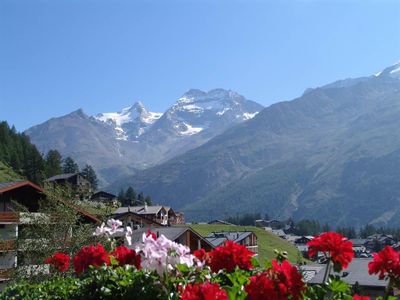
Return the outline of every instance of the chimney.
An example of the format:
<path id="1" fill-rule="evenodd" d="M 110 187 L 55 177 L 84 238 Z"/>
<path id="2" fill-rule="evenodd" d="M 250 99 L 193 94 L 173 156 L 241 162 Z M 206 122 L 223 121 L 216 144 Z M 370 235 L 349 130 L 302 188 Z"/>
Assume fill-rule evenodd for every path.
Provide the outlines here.
<path id="1" fill-rule="evenodd" d="M 147 204 L 145 201 L 144 206 L 144 211 L 147 211 L 147 207 L 148 209 Z"/>

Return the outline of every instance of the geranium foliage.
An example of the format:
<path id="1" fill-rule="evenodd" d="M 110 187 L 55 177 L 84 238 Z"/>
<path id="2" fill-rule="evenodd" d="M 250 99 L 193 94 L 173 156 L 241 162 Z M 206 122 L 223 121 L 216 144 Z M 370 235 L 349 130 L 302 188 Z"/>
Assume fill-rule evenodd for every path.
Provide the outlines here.
<path id="1" fill-rule="evenodd" d="M 128 228 L 123 229 L 118 221 L 111 220 L 96 229 L 95 236 L 105 236 L 110 243 L 105 247 L 101 244 L 84 246 L 73 255 L 62 253 L 55 253 L 44 262 L 51 265 L 51 272 L 46 280 L 32 284 L 27 280 L 9 286 L 0 295 L 0 299 L 116 299 L 221 300 L 298 300 L 305 299 L 318 300 L 329 299 L 366 300 L 370 297 L 351 293 L 351 288 L 337 276 L 328 276 L 322 285 L 307 286 L 297 266 L 291 264 L 282 253 L 278 253 L 277 258 L 263 267 L 253 259 L 254 254 L 241 245 L 229 241 L 209 252 L 200 249 L 191 254 L 188 247 L 174 242 L 162 235 L 158 237 L 151 232 L 143 233 L 142 242 L 138 245 L 131 245 L 132 230 Z M 339 270 L 346 268 L 354 256 L 349 252 L 352 244 L 336 233 L 330 232 L 315 238 L 310 244 L 311 255 L 321 252 L 328 256 L 327 270 L 331 262 Z M 369 272 L 389 280 L 389 288 L 399 287 L 400 257 L 391 247 L 387 247 L 375 256 L 369 267 Z M 125 246 L 115 246 L 114 234 L 125 234 Z M 395 299 L 388 290 L 383 299 Z"/>

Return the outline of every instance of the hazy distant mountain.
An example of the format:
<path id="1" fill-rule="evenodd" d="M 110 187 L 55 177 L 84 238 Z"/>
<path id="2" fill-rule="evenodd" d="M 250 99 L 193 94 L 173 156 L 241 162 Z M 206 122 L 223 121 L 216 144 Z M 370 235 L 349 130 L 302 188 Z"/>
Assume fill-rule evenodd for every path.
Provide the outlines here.
<path id="1" fill-rule="evenodd" d="M 202 144 L 223 131 L 234 125 L 254 117 L 263 107 L 255 102 L 248 100 L 234 92 L 221 89 L 217 89 L 207 92 L 196 90 L 191 90 L 186 93 L 170 108 L 164 113 L 149 112 L 140 101 L 133 105 L 118 112 L 108 113 L 101 113 L 93 117 L 86 115 L 81 109 L 64 116 L 50 119 L 44 123 L 28 129 L 25 133 L 30 136 L 32 142 L 44 153 L 51 149 L 57 149 L 65 156 L 70 155 L 80 164 L 88 163 L 94 166 L 103 184 L 122 176 L 133 173 L 137 169 L 145 168 L 166 160 Z"/>
<path id="2" fill-rule="evenodd" d="M 170 205 L 177 209 L 184 209 L 189 218 L 201 219 L 218 218 L 245 212 L 261 212 L 276 218 L 316 218 L 323 222 L 340 225 L 358 225 L 366 223 L 400 225 L 400 62 L 373 76 L 343 80 L 318 88 L 308 90 L 300 97 L 291 101 L 278 103 L 264 109 L 252 119 L 228 130 L 199 147 L 159 165 L 114 183 L 110 188 L 116 190 L 121 186 L 132 184 L 138 189 L 152 195 L 153 201 Z M 193 124 L 194 129 L 202 126 Z"/>

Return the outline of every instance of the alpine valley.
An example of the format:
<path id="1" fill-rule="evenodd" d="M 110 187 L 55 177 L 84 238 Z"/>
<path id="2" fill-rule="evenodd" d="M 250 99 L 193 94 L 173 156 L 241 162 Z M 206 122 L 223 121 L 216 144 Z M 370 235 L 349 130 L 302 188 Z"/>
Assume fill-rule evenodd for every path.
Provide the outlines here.
<path id="1" fill-rule="evenodd" d="M 155 203 L 165 204 L 184 211 L 187 220 L 203 220 L 258 212 L 277 219 L 308 218 L 340 226 L 370 224 L 400 226 L 400 117 L 400 62 L 374 75 L 358 78 L 341 80 L 318 88 L 308 89 L 297 99 L 274 104 L 266 108 L 231 91 L 217 89 L 209 91 L 190 90 L 164 113 L 149 112 L 140 101 L 116 113 L 103 113 L 90 117 L 80 110 L 30 128 L 26 132 L 42 152 L 55 149 L 81 163 L 85 162 L 94 166 L 104 188 L 113 192 L 131 186 L 150 195 Z"/>
<path id="2" fill-rule="evenodd" d="M 142 170 L 134 175 L 117 180 L 108 188 L 112 191 L 130 185 L 151 195 L 155 202 L 167 204 L 184 211 L 188 220 L 201 220 L 251 212 L 267 213 L 270 217 L 279 219 L 294 218 L 308 218 L 338 226 L 367 224 L 400 226 L 400 62 L 375 75 L 354 79 L 341 80 L 315 89 L 309 89 L 300 97 L 291 101 L 274 104 L 264 109 L 253 118 L 230 128 L 215 137 L 198 135 L 200 140 L 185 139 L 178 148 L 182 154 L 156 166 Z M 173 145 L 169 142 L 170 136 L 166 132 L 174 132 L 175 137 L 198 131 L 205 126 L 194 123 L 187 127 L 186 121 L 175 123 L 170 120 L 177 107 L 173 107 L 157 121 L 147 133 L 148 139 L 154 143 L 153 136 L 158 130 L 162 131 L 161 145 Z M 192 95 L 203 95 L 197 91 L 192 91 L 177 103 L 178 107 L 189 105 L 195 110 L 190 101 Z M 190 142 L 200 146 L 186 152 Z M 247 111 L 254 114 L 260 107 L 252 103 L 253 110 Z M 168 151 L 164 151 L 163 159 L 171 156 Z M 184 112 L 180 113 L 181 119 L 186 120 Z M 241 109 L 241 121 L 246 116 Z M 226 112 L 222 106 L 218 112 Z M 34 143 L 39 140 L 32 135 Z"/>

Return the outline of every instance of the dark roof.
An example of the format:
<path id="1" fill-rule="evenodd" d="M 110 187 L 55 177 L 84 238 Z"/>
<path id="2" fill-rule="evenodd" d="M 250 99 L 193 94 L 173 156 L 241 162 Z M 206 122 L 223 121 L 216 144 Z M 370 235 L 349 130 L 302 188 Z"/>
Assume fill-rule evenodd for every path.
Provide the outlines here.
<path id="1" fill-rule="evenodd" d="M 10 181 L 12 182 L 8 182 L 0 183 L 0 193 L 2 193 L 15 189 L 26 186 L 29 186 L 41 193 L 44 193 L 44 191 L 40 186 L 36 185 L 29 181 Z"/>
<path id="2" fill-rule="evenodd" d="M 229 231 L 225 232 L 214 232 L 204 238 L 209 242 L 215 247 L 216 247 L 222 244 L 226 241 L 229 240 L 237 242 L 237 243 L 241 241 L 253 233 L 252 231 Z"/>
<path id="3" fill-rule="evenodd" d="M 151 218 L 144 216 L 146 215 L 141 215 L 132 211 L 128 211 L 126 212 L 120 213 L 116 213 L 110 216 L 111 217 L 117 219 L 119 219 L 124 216 L 130 214 L 135 216 L 136 217 L 154 224 L 154 225 L 161 226 L 166 226 L 156 221 Z"/>
<path id="4" fill-rule="evenodd" d="M 183 234 L 188 231 L 190 231 L 195 235 L 201 240 L 208 244 L 211 248 L 214 248 L 214 245 L 212 244 L 190 227 L 183 226 L 181 227 L 164 227 L 150 228 L 150 230 L 156 234 L 158 236 L 164 235 L 164 236 L 170 240 L 174 241 L 175 240 Z M 149 228 L 140 228 L 142 229 L 133 230 L 132 237 L 132 244 L 134 245 L 142 242 L 142 238 L 143 234 L 148 232 Z"/>
<path id="5" fill-rule="evenodd" d="M 129 212 L 129 211 L 134 212 L 138 214 L 144 214 L 142 215 L 151 214 L 156 214 L 162 209 L 166 210 L 165 209 L 163 206 L 158 205 L 152 206 L 147 206 L 144 205 L 140 206 L 135 206 L 119 207 L 119 208 L 115 210 L 114 214 L 119 214 Z"/>
<path id="6" fill-rule="evenodd" d="M 173 241 L 176 239 L 188 230 L 192 230 L 188 227 L 162 227 L 158 228 L 151 228 L 149 229 L 153 232 L 158 236 L 164 235 L 167 238 Z M 136 244 L 137 243 L 142 242 L 142 238 L 143 234 L 148 232 L 149 228 L 140 228 L 142 229 L 133 230 L 132 237 L 132 244 Z"/>
<path id="7" fill-rule="evenodd" d="M 231 225 L 235 225 L 233 224 L 223 220 L 219 220 L 217 219 L 215 220 L 209 221 L 208 224 L 218 224 Z"/>
<path id="8" fill-rule="evenodd" d="M 353 244 L 353 246 L 362 246 L 368 241 L 365 239 L 350 239 L 349 242 L 350 240 Z"/>
<path id="9" fill-rule="evenodd" d="M 357 281 L 360 286 L 369 287 L 385 288 L 388 284 L 388 280 L 380 280 L 377 275 L 369 275 L 368 270 L 368 264 L 373 258 L 354 258 L 347 268 L 343 272 L 338 273 L 331 271 L 333 275 L 339 275 L 343 281 L 353 286 Z M 310 284 L 321 284 L 324 276 L 326 265 L 323 265 L 323 268 L 311 279 L 309 281 Z M 307 268 L 307 265 L 301 268 Z"/>
<path id="10" fill-rule="evenodd" d="M 104 194 L 110 197 L 111 198 L 117 198 L 117 196 L 111 193 L 110 193 L 103 191 L 98 191 L 92 195 L 91 198 L 93 198 L 97 196 L 97 195 Z"/>
<path id="11" fill-rule="evenodd" d="M 63 179 L 68 179 L 74 176 L 79 175 L 79 173 L 64 173 L 66 174 L 61 174 L 55 175 L 47 179 L 47 181 L 51 181 Z"/>

